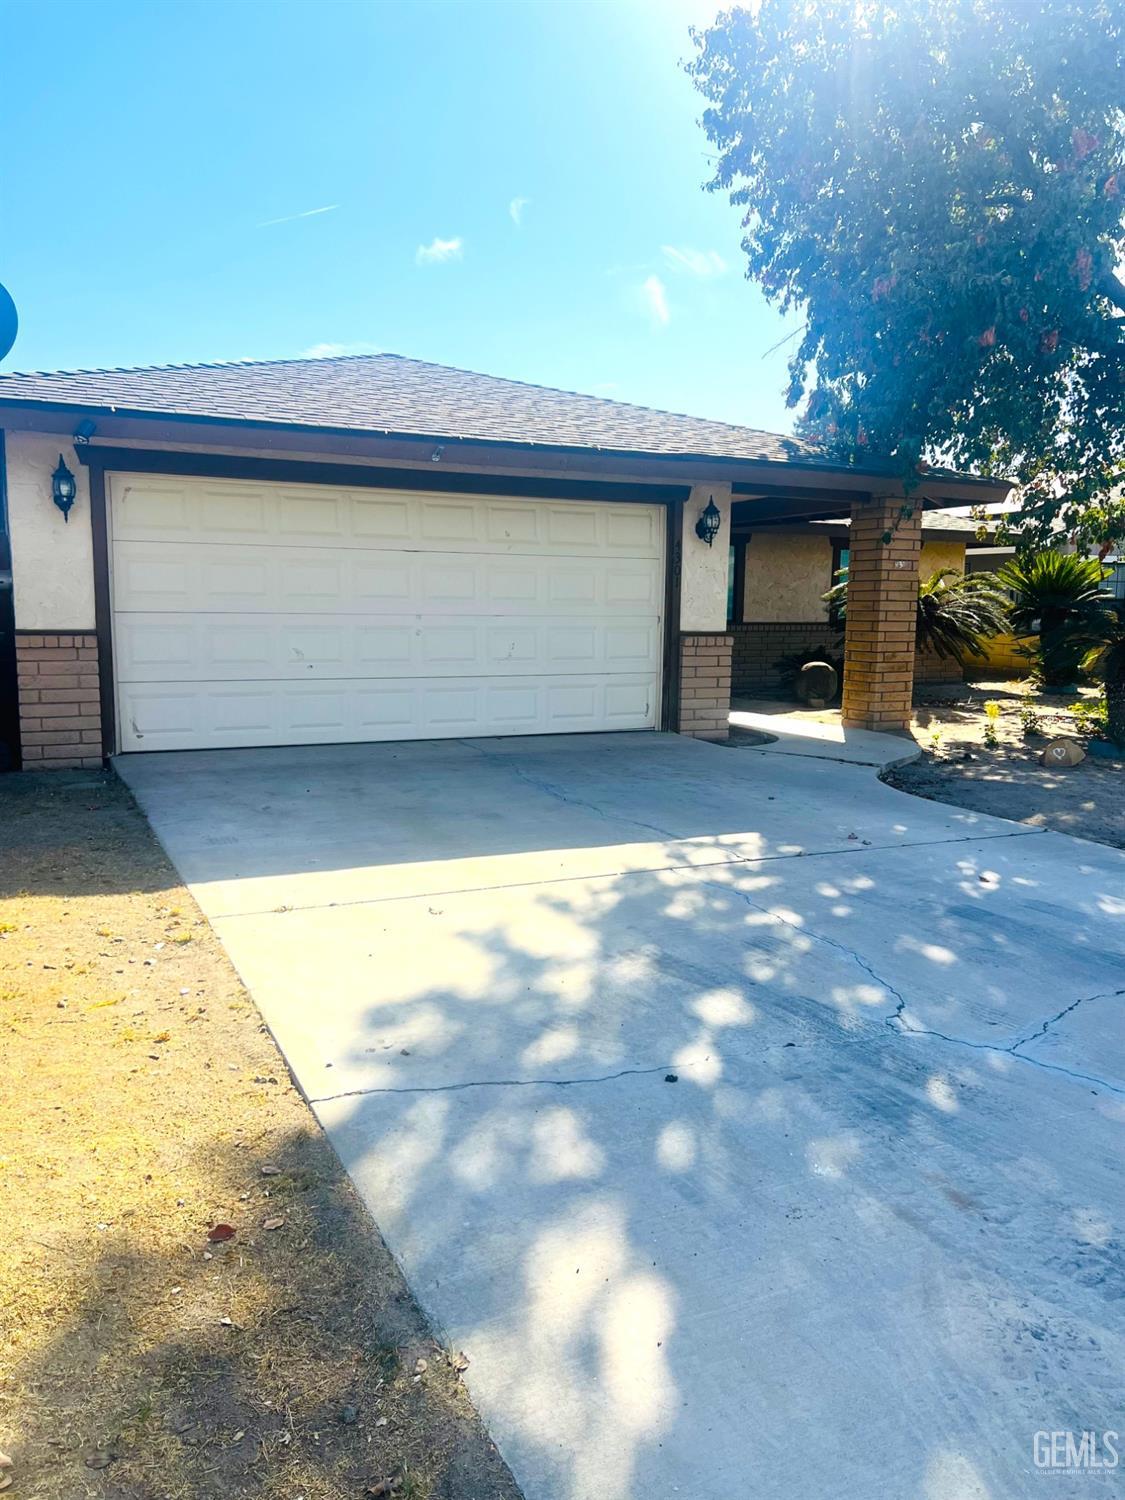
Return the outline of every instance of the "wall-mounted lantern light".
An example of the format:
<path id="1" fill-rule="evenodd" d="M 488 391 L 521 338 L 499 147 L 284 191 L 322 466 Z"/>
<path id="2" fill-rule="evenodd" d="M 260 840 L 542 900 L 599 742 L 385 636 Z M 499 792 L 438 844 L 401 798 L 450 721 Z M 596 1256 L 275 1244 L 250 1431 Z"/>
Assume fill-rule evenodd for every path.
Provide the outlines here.
<path id="1" fill-rule="evenodd" d="M 66 522 L 69 518 L 69 512 L 76 498 L 77 488 L 75 477 L 65 464 L 63 457 L 60 452 L 58 465 L 52 475 L 52 496 L 55 504 L 62 512 Z"/>
<path id="2" fill-rule="evenodd" d="M 695 529 L 697 536 L 711 547 L 720 529 L 722 520 L 721 514 L 714 502 L 713 497 L 710 497 L 707 505 L 700 515 L 696 523 Z"/>

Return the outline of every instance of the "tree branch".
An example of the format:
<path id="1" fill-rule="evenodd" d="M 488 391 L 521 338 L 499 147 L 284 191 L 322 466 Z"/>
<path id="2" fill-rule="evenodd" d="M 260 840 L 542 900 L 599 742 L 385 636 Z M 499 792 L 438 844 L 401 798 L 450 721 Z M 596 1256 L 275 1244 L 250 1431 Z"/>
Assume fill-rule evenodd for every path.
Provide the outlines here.
<path id="1" fill-rule="evenodd" d="M 1125 281 L 1114 270 L 1108 270 L 1099 278 L 1098 289 L 1104 297 L 1122 312 L 1125 313 Z"/>

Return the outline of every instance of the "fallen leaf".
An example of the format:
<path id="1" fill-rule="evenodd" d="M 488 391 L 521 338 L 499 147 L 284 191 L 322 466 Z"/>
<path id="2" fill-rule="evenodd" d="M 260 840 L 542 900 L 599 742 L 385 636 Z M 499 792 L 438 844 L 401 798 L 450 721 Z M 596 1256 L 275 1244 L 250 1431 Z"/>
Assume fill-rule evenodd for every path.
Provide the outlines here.
<path id="1" fill-rule="evenodd" d="M 97 1450 L 87 1454 L 84 1461 L 87 1468 L 94 1469 L 102 1469 L 108 1467 L 112 1460 L 112 1454 L 104 1450 Z"/>
<path id="2" fill-rule="evenodd" d="M 235 1237 L 236 1231 L 234 1227 L 227 1223 L 217 1223 L 208 1232 L 208 1240 L 214 1243 L 227 1241 Z"/>
<path id="3" fill-rule="evenodd" d="M 264 1220 L 262 1226 L 264 1230 L 269 1231 L 277 1230 L 284 1226 L 285 1220 L 283 1216 L 273 1216 Z"/>
<path id="4" fill-rule="evenodd" d="M 282 1170 L 279 1166 L 271 1164 L 266 1164 L 261 1167 L 261 1175 L 265 1177 L 269 1177 L 281 1175 Z"/>

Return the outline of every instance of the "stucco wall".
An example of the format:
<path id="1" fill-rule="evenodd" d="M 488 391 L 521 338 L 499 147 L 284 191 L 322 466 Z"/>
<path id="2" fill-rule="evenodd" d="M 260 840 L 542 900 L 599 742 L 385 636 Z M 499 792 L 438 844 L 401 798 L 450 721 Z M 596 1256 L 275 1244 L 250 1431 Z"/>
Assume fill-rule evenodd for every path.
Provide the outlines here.
<path id="1" fill-rule="evenodd" d="M 919 567 L 920 579 L 925 580 L 935 571 L 952 568 L 963 572 L 965 565 L 965 543 L 958 541 L 924 541 L 921 549 Z"/>
<path id="2" fill-rule="evenodd" d="M 680 630 L 694 632 L 723 632 L 727 625 L 727 590 L 731 502 L 730 485 L 706 485 L 694 487 L 684 508 L 682 544 Z M 711 498 L 722 514 L 722 524 L 712 546 L 708 547 L 695 533 L 696 522 Z"/>
<path id="3" fill-rule="evenodd" d="M 831 583 L 832 543 L 828 536 L 759 532 L 750 536 L 745 555 L 744 620 L 748 622 L 822 621 L 827 619 L 827 609 L 821 597 Z"/>
<path id="4" fill-rule="evenodd" d="M 95 626 L 92 546 L 88 477 L 70 444 L 59 437 L 9 431 L 6 435 L 8 491 L 13 568 L 15 623 L 17 630 L 92 630 Z M 51 499 L 51 476 L 61 453 L 77 482 L 77 497 L 67 522 Z"/>
<path id="5" fill-rule="evenodd" d="M 747 623 L 798 622 L 824 622 L 827 618 L 827 608 L 821 597 L 831 585 L 832 538 L 815 534 L 757 532 L 751 536 L 746 549 L 743 620 Z M 957 541 L 932 541 L 922 543 L 919 574 L 923 579 L 940 568 L 964 569 L 965 544 Z"/>

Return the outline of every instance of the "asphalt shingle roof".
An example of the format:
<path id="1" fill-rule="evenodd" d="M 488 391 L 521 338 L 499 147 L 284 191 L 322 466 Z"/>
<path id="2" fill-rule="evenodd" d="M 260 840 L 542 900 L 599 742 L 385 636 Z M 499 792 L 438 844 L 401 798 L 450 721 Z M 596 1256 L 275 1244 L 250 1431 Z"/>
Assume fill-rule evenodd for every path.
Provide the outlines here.
<path id="1" fill-rule="evenodd" d="M 0 375 L 0 403 L 44 403 L 132 413 L 292 425 L 384 435 L 389 434 L 657 455 L 834 465 L 817 447 L 793 438 L 733 425 L 494 377 L 389 354 L 329 358 Z"/>

